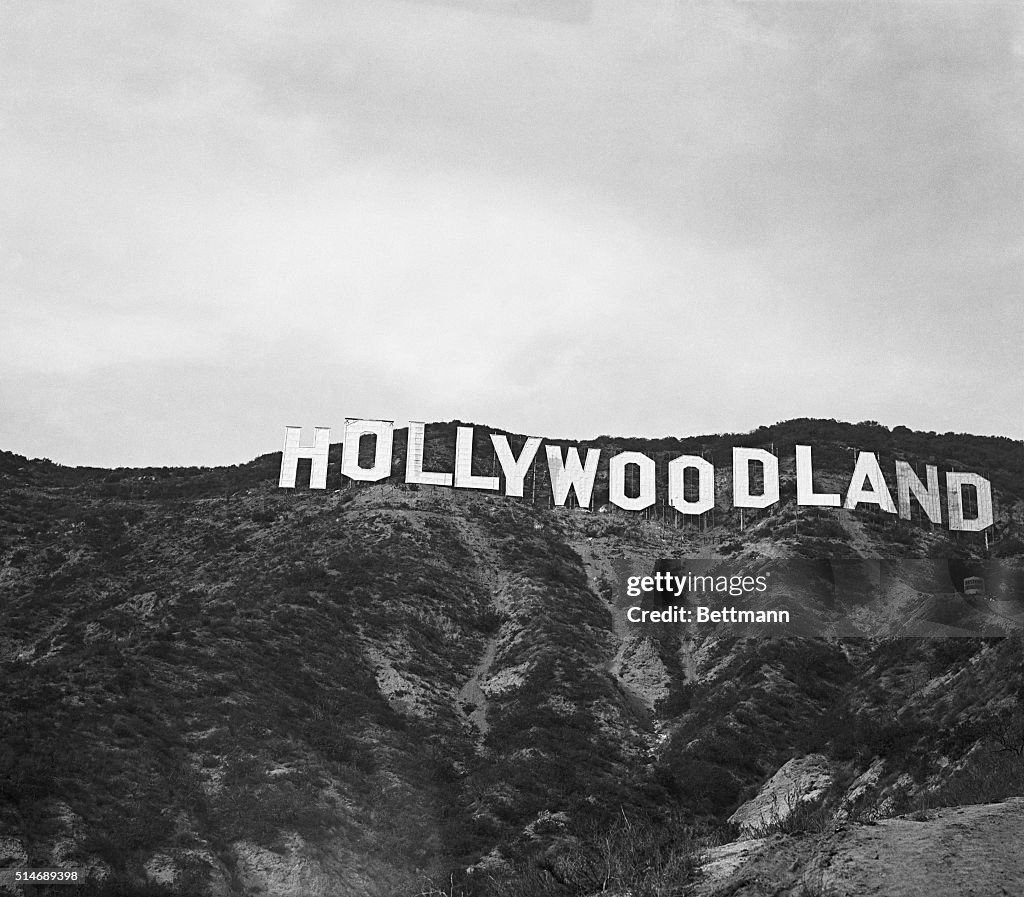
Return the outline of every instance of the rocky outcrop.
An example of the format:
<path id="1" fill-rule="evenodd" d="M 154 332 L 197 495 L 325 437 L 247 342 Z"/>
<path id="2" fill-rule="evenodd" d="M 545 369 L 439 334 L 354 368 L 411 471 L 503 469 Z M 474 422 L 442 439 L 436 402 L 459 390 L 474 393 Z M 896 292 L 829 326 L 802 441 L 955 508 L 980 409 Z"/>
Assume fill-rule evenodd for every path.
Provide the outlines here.
<path id="1" fill-rule="evenodd" d="M 709 850 L 695 894 L 699 897 L 762 897 L 766 894 L 789 897 L 817 894 L 832 897 L 859 897 L 870 894 L 916 897 L 1005 897 L 1024 893 L 1024 867 L 1019 856 L 1024 823 L 1024 798 L 1015 798 L 999 803 L 943 808 L 865 824 L 842 824 L 825 834 L 792 836 L 777 834 L 765 839 L 737 842 Z"/>
<path id="2" fill-rule="evenodd" d="M 728 820 L 737 825 L 742 833 L 752 835 L 777 827 L 789 819 L 800 810 L 821 800 L 833 783 L 834 775 L 828 759 L 818 753 L 804 757 L 792 759 L 779 769 L 761 789 L 756 797 L 740 806 Z"/>

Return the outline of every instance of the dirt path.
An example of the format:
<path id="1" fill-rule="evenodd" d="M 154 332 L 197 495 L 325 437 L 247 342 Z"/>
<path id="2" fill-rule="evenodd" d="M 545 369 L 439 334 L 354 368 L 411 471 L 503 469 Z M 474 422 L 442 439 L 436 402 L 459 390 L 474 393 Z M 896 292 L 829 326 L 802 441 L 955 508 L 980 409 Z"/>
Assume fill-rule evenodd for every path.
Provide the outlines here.
<path id="1" fill-rule="evenodd" d="M 480 584 L 489 594 L 492 605 L 499 611 L 507 611 L 509 590 L 511 586 L 509 576 L 502 570 L 488 533 L 476 520 L 468 519 L 456 513 L 455 498 L 447 495 L 447 509 L 452 515 L 450 519 L 462 545 L 473 558 L 473 569 Z M 489 725 L 487 721 L 488 699 L 480 684 L 486 680 L 495 661 L 500 637 L 500 633 L 487 640 L 481 660 L 474 668 L 470 677 L 459 691 L 457 698 L 457 708 L 478 731 L 482 739 L 489 732 Z"/>
<path id="2" fill-rule="evenodd" d="M 466 708 L 473 704 L 473 708 L 466 715 L 479 731 L 481 736 L 485 736 L 489 730 L 489 726 L 487 722 L 487 699 L 480 686 L 481 681 L 486 678 L 495 659 L 497 648 L 497 636 L 488 640 L 482 660 L 475 668 L 470 679 L 460 690 L 458 698 L 459 705 L 466 713 Z"/>
<path id="3" fill-rule="evenodd" d="M 712 850 L 704 867 L 705 875 L 696 892 L 700 897 L 859 897 L 1016 897 L 1024 894 L 1024 798 L 1014 798 L 1001 803 L 948 808 L 881 821 L 871 825 L 846 825 L 827 835 L 774 836 L 758 841 L 738 842 Z"/>
<path id="4" fill-rule="evenodd" d="M 682 662 L 687 683 L 695 683 L 698 679 L 698 671 L 696 661 L 696 644 L 694 638 L 688 638 L 681 641 L 679 652 L 679 656 Z"/>
<path id="5" fill-rule="evenodd" d="M 638 635 L 631 630 L 626 620 L 625 611 L 616 601 L 624 590 L 623 584 L 627 576 L 637 571 L 645 573 L 649 570 L 649 562 L 645 556 L 626 558 L 621 550 L 614 549 L 611 541 L 598 538 L 570 540 L 570 544 L 582 558 L 591 591 L 596 595 L 601 595 L 601 580 L 611 582 L 614 586 L 614 595 L 602 597 L 611 612 L 615 651 L 604 667 L 615 679 L 624 696 L 635 712 L 645 719 L 649 716 L 652 704 L 621 678 L 624 658 L 628 649 L 634 646 Z"/>

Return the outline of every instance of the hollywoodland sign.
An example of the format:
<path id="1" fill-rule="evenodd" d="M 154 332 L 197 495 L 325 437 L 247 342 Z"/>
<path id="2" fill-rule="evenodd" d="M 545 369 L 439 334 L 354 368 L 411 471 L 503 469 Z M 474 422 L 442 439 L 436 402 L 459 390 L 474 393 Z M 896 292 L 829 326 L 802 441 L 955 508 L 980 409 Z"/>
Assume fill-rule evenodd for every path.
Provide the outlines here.
<path id="1" fill-rule="evenodd" d="M 895 503 L 875 453 L 860 451 L 844 498 L 837 492 L 815 491 L 811 446 L 795 445 L 796 497 L 798 505 L 854 509 L 865 503 L 910 520 L 912 496 L 931 522 L 941 525 L 943 516 L 938 468 L 927 464 L 923 482 L 907 461 L 895 460 L 896 499 Z M 502 476 L 473 474 L 474 427 L 457 427 L 452 473 L 424 470 L 425 423 L 409 422 L 405 483 L 500 492 L 506 496 L 523 497 L 526 476 L 536 461 L 543 439 L 529 436 L 517 455 L 504 434 L 488 433 Z M 389 420 L 347 419 L 344 434 L 341 474 L 355 481 L 376 482 L 391 477 L 395 425 Z M 780 501 L 779 457 L 762 448 L 736 447 L 732 449 L 732 506 L 739 508 L 764 509 Z M 583 459 L 576 447 L 544 446 L 553 505 L 563 507 L 572 491 L 581 506 L 589 506 L 603 451 L 589 447 Z M 609 502 L 627 511 L 643 511 L 656 503 L 656 462 L 643 452 L 627 451 L 612 455 L 607 462 Z M 715 507 L 715 467 L 702 456 L 682 454 L 667 463 L 667 499 L 670 506 L 683 515 L 701 515 Z M 993 525 L 991 482 L 978 474 L 948 470 L 945 474 L 947 521 L 949 530 L 979 532 Z M 326 489 L 331 428 L 315 427 L 312 446 L 301 444 L 301 427 L 286 427 L 278 487 L 294 489 L 299 459 L 311 459 L 310 489 Z M 360 463 L 358 447 L 363 436 L 375 437 L 374 457 L 368 467 Z M 627 469 L 638 470 L 637 495 L 626 495 Z M 760 468 L 759 491 L 753 492 L 754 469 Z M 969 503 L 974 513 L 964 513 Z M 630 470 L 631 483 L 637 478 Z"/>

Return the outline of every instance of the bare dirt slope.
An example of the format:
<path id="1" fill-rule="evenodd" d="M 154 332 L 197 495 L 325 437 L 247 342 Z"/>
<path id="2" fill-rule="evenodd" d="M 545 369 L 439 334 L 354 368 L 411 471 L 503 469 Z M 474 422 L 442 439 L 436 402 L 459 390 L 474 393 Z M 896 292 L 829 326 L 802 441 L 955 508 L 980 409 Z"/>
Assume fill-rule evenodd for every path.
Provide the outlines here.
<path id="1" fill-rule="evenodd" d="M 1024 894 L 1024 798 L 1015 798 L 999 803 L 946 808 L 865 824 L 847 824 L 826 835 L 782 835 L 731 844 L 711 851 L 698 892 L 701 897 L 891 897 L 983 897 Z"/>

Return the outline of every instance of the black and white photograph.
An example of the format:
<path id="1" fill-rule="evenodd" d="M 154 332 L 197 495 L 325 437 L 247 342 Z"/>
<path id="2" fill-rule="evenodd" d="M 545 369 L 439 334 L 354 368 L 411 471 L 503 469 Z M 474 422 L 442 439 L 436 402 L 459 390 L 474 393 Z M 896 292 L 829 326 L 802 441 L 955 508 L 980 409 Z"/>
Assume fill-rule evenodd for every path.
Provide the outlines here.
<path id="1" fill-rule="evenodd" d="M 25 0 L 0 6 L 0 896 L 65 897 L 1020 897 L 1024 890 L 1024 7 L 1015 0 L 176 0 Z"/>

